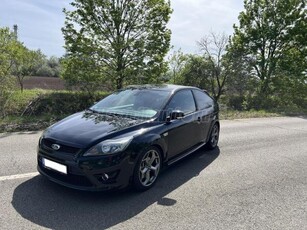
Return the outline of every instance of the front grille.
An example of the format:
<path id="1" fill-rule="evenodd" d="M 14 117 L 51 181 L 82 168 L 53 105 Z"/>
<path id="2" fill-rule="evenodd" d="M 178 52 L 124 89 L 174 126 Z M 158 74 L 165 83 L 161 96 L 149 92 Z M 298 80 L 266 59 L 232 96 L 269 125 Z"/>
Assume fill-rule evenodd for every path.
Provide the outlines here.
<path id="1" fill-rule="evenodd" d="M 77 154 L 80 150 L 81 149 L 77 148 L 71 146 L 60 144 L 59 145 L 61 146 L 59 151 L 72 154 Z M 42 139 L 42 147 L 46 150 L 53 150 L 52 148 L 52 144 L 58 144 L 57 142 L 50 139 Z"/>

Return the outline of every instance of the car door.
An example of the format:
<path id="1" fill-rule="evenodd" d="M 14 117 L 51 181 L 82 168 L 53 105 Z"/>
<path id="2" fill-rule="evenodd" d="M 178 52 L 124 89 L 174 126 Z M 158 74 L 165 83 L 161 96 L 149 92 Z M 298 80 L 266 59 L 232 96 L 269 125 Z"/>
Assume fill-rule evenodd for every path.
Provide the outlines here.
<path id="1" fill-rule="evenodd" d="M 168 114 L 175 110 L 179 110 L 185 113 L 184 118 L 173 120 L 169 123 L 168 132 L 168 157 L 171 158 L 182 152 L 195 145 L 199 142 L 199 137 L 200 135 L 197 122 L 197 114 L 195 101 L 191 90 L 181 90 L 176 92 L 166 107 L 166 110 Z"/>
<path id="2" fill-rule="evenodd" d="M 207 136 L 209 135 L 210 127 L 214 110 L 214 102 L 212 98 L 204 92 L 200 90 L 196 90 L 193 90 L 193 94 L 195 98 L 198 114 L 199 118 L 197 119 L 199 120 L 198 124 L 198 128 L 200 131 L 200 138 L 203 143 L 207 140 Z"/>

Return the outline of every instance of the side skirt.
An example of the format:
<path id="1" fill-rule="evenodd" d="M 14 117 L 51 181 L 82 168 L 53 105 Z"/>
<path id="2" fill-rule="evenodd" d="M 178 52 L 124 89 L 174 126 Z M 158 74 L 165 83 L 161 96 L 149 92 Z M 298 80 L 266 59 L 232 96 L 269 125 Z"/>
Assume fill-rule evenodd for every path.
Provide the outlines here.
<path id="1" fill-rule="evenodd" d="M 173 164 L 178 161 L 186 157 L 202 147 L 206 144 L 206 142 L 202 142 L 204 143 L 201 143 L 193 147 L 185 152 L 184 152 L 178 156 L 174 158 L 167 162 L 167 164 L 169 167 L 172 163 Z"/>

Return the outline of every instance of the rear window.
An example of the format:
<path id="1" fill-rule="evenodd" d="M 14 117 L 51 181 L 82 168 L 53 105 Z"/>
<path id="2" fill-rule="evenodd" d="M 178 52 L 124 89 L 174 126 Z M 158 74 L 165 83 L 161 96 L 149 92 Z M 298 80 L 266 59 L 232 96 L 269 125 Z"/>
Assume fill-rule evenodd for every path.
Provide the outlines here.
<path id="1" fill-rule="evenodd" d="M 194 100 L 192 92 L 189 90 L 181 90 L 175 94 L 169 103 L 167 107 L 167 110 L 170 111 L 176 110 L 180 110 L 186 114 L 189 114 L 196 111 L 195 103 Z"/>
<path id="2" fill-rule="evenodd" d="M 198 110 L 200 110 L 208 108 L 212 106 L 213 104 L 214 103 L 212 98 L 205 93 L 199 90 L 193 90 L 193 93 L 195 97 Z"/>

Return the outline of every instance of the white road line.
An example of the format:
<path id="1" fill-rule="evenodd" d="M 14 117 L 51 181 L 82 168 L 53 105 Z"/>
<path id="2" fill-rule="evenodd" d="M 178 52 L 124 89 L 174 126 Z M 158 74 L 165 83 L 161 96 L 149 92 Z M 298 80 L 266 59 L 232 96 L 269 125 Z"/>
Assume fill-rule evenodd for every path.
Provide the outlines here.
<path id="1" fill-rule="evenodd" d="M 37 176 L 40 173 L 36 172 L 32 172 L 34 173 L 17 174 L 18 175 L 1 176 L 0 177 L 0 181 L 3 181 L 12 180 L 25 178 Z"/>

